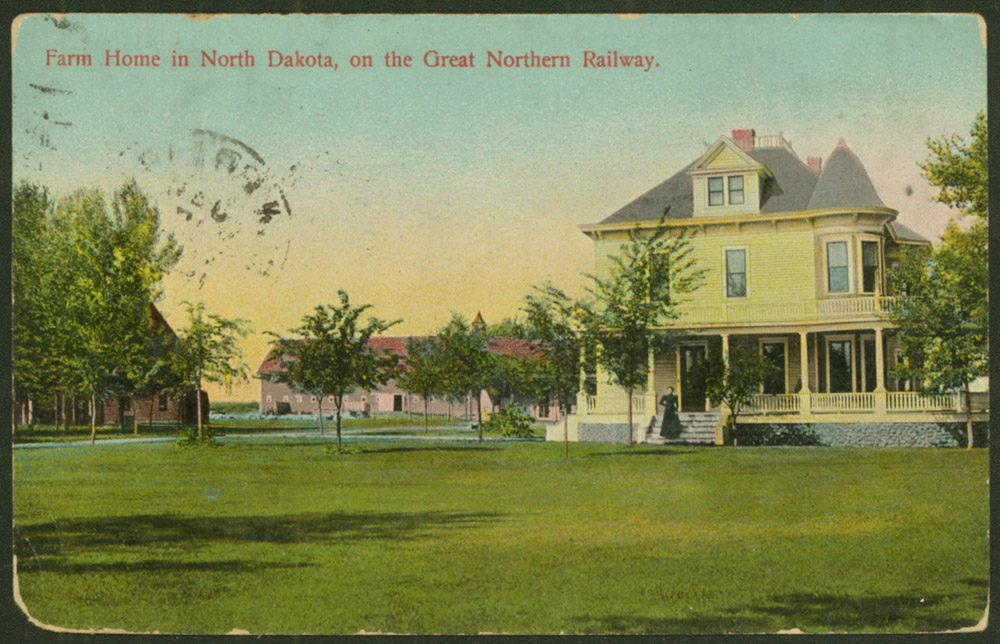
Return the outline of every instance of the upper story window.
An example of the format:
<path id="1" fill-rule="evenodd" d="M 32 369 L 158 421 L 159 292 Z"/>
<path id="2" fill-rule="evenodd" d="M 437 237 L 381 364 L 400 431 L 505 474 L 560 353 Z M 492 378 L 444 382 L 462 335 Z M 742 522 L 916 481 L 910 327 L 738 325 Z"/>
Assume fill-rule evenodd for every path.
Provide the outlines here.
<path id="1" fill-rule="evenodd" d="M 722 177 L 710 177 L 708 180 L 708 204 L 712 206 L 724 205 L 724 185 Z"/>
<path id="2" fill-rule="evenodd" d="M 745 297 L 747 292 L 746 285 L 746 249 L 726 249 L 726 296 L 731 298 L 740 297 Z"/>
<path id="3" fill-rule="evenodd" d="M 848 256 L 847 247 L 847 242 L 843 241 L 831 242 L 826 243 L 827 252 L 828 292 L 845 292 L 849 290 Z"/>
<path id="4" fill-rule="evenodd" d="M 878 242 L 874 241 L 862 241 L 862 286 L 863 292 L 870 293 L 875 291 L 879 267 L 878 246 Z"/>
<path id="5" fill-rule="evenodd" d="M 739 205 L 745 203 L 745 196 L 744 179 L 743 175 L 732 175 L 725 177 L 710 177 L 707 179 L 708 195 L 708 206 Z"/>
<path id="6" fill-rule="evenodd" d="M 728 177 L 729 199 L 729 204 L 744 204 L 744 179 L 742 175 Z"/>

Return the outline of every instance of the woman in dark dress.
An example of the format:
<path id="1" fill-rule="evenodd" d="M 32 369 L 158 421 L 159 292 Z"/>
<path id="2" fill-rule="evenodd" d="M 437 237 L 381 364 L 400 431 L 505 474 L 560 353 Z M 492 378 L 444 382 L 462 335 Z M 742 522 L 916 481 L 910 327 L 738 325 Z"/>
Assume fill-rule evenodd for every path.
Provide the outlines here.
<path id="1" fill-rule="evenodd" d="M 659 401 L 659 405 L 664 407 L 664 411 L 660 435 L 664 438 L 678 438 L 682 429 L 677 411 L 678 405 L 678 398 L 673 392 L 673 387 L 668 387 L 667 392 Z"/>

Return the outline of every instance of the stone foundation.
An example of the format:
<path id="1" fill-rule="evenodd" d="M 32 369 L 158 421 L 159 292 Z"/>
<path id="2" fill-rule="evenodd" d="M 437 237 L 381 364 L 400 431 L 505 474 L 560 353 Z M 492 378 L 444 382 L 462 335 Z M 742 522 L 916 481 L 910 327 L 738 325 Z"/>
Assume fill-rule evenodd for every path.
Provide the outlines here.
<path id="1" fill-rule="evenodd" d="M 736 443 L 741 446 L 853 446 L 948 447 L 967 447 L 967 433 L 965 423 L 951 422 L 918 422 L 900 423 L 797 423 L 739 424 Z M 986 447 L 988 442 L 988 422 L 973 422 L 973 439 L 975 447 Z"/>
<path id="2" fill-rule="evenodd" d="M 627 444 L 629 441 L 629 427 L 627 423 L 580 423 L 578 430 L 578 440 L 581 442 L 604 443 Z"/>

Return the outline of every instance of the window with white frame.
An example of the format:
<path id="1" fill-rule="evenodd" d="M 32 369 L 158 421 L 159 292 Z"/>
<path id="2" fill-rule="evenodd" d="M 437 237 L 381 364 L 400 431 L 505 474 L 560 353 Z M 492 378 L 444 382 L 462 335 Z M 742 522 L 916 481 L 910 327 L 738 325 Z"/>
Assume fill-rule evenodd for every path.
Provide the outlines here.
<path id="1" fill-rule="evenodd" d="M 747 294 L 747 280 L 746 249 L 742 248 L 728 249 L 725 251 L 726 273 L 726 296 L 732 298 L 745 297 Z"/>
<path id="2" fill-rule="evenodd" d="M 708 206 L 719 206 L 724 205 L 725 198 L 724 191 L 724 182 L 722 177 L 710 177 L 708 180 Z"/>
<path id="3" fill-rule="evenodd" d="M 835 241 L 826 243 L 827 253 L 828 292 L 847 292 L 849 289 L 849 274 L 847 241 Z"/>
<path id="4" fill-rule="evenodd" d="M 862 241 L 862 291 L 866 293 L 871 293 L 875 291 L 879 268 L 878 241 Z"/>
<path id="5" fill-rule="evenodd" d="M 744 178 L 742 175 L 728 176 L 729 202 L 731 204 L 744 204 Z"/>

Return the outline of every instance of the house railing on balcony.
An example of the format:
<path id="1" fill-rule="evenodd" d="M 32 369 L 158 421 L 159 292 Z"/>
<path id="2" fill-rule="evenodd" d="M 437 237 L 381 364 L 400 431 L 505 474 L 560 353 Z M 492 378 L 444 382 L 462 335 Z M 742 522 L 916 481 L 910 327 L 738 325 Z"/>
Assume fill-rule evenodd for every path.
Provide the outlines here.
<path id="1" fill-rule="evenodd" d="M 682 305 L 678 310 L 677 324 L 688 325 L 699 323 L 750 323 L 804 320 L 817 318 L 826 319 L 881 315 L 886 313 L 889 305 L 896 298 L 871 296 L 866 297 L 843 298 L 820 300 L 802 300 L 791 302 L 745 303 L 728 303 L 712 305 Z"/>
<path id="2" fill-rule="evenodd" d="M 797 394 L 762 394 L 752 396 L 746 404 L 744 412 L 753 414 L 762 413 L 795 413 L 800 411 L 800 403 L 801 397 Z"/>
<path id="3" fill-rule="evenodd" d="M 600 396 L 587 396 L 586 401 L 586 415 L 612 414 L 628 414 L 628 396 L 625 394 L 611 394 Z M 632 411 L 633 415 L 645 413 L 645 394 L 633 394 L 632 399 Z"/>
<path id="4" fill-rule="evenodd" d="M 813 412 L 818 413 L 841 412 L 867 412 L 874 411 L 876 399 L 874 393 L 821 393 L 810 395 L 810 407 Z"/>

